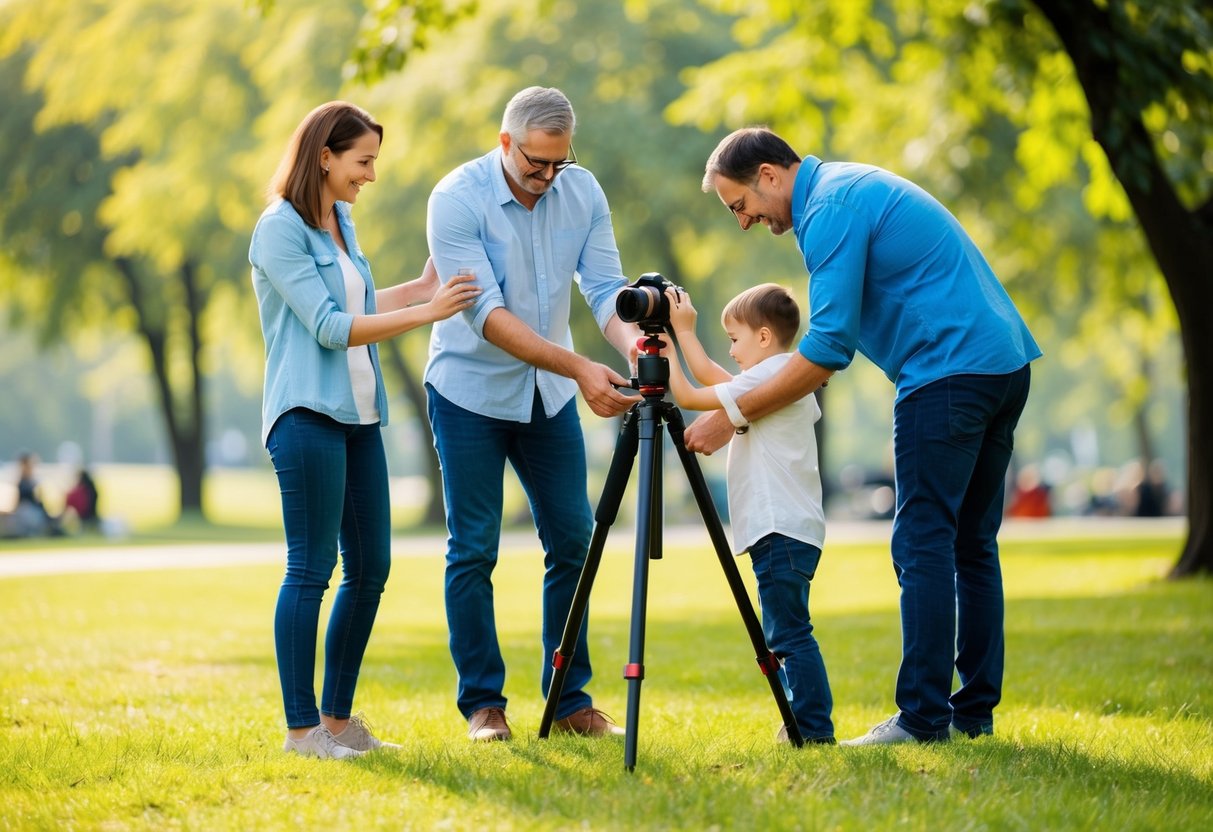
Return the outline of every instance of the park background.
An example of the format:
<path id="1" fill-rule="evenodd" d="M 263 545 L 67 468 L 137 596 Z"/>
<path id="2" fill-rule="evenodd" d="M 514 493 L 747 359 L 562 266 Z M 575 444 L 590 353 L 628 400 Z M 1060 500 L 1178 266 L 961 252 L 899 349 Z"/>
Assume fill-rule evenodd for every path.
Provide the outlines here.
<path id="1" fill-rule="evenodd" d="M 1053 514 L 1132 513 L 1134 480 L 1154 461 L 1166 476 L 1174 519 L 1143 533 L 1109 523 L 1083 544 L 1107 560 L 1085 561 L 1078 594 L 1131 592 L 1189 559 L 1185 573 L 1210 570 L 1211 341 L 1201 329 L 1213 296 L 1213 12 L 1201 2 L 1061 2 L 1057 0 L 824 0 L 812 3 L 722 0 L 313 2 L 309 0 L 108 0 L 9 0 L 0 4 L 0 378 L 0 512 L 6 508 L 17 453 L 33 450 L 52 509 L 82 463 L 95 472 L 113 539 L 93 539 L 100 557 L 161 540 L 274 541 L 280 537 L 276 484 L 259 437 L 262 349 L 246 249 L 268 181 L 297 122 L 317 103 L 340 97 L 366 106 L 386 127 L 377 180 L 361 197 L 354 218 L 380 287 L 417 275 L 425 259 L 425 204 L 431 188 L 450 168 L 493 147 L 508 96 L 528 84 L 559 86 L 579 115 L 575 151 L 607 193 L 626 275 L 659 271 L 695 296 L 703 343 L 728 367 L 717 311 L 730 296 L 758 280 L 784 283 L 806 304 L 808 283 L 793 240 L 741 233 L 715 197 L 699 190 L 704 160 L 721 136 L 743 124 L 768 123 L 804 154 L 878 164 L 921 184 L 952 210 L 985 253 L 1045 351 L 1019 431 L 1013 474 L 1032 469 L 1050 485 Z M 821 446 L 832 522 L 887 514 L 892 388 L 859 356 L 824 394 Z M 420 384 L 429 333 L 424 328 L 382 346 L 393 420 L 386 430 L 396 531 L 440 547 L 441 509 Z M 1185 650 L 1166 657 L 1176 699 L 1139 707 L 1168 710 L 1207 744 L 1194 764 L 1166 762 L 1184 788 L 1209 785 L 1208 718 L 1190 692 L 1209 681 L 1209 584 L 1200 578 L 1158 619 L 1159 637 L 1182 640 Z M 64 579 L 75 592 L 9 579 L 14 617 L 33 604 L 44 651 L 55 621 L 46 598 L 82 608 L 86 583 Z M 611 453 L 619 424 L 582 412 L 596 489 Z M 667 521 L 697 524 L 675 462 L 667 466 Z M 892 574 L 878 538 L 858 557 L 875 571 L 864 575 L 887 606 Z M 596 359 L 621 365 L 575 303 L 574 341 Z M 1122 663 L 1154 667 L 1151 649 L 1127 646 Z M 513 490 L 510 517 L 526 529 L 526 502 Z M 714 484 L 722 479 L 722 454 L 701 461 Z M 1127 567 L 1114 578 L 1098 569 L 1127 551 Z M 265 709 L 248 733 L 275 725 L 271 698 Z M 173 583 L 146 587 L 176 598 Z M 1103 619 L 1074 604 L 1075 618 Z M 422 726 L 437 744 L 445 729 Z"/>
<path id="2" fill-rule="evenodd" d="M 181 510 L 230 523 L 275 524 L 276 497 L 263 481 L 269 464 L 258 437 L 262 354 L 246 248 L 268 180 L 295 124 L 315 103 L 340 96 L 366 105 L 387 128 L 378 177 L 355 214 L 379 286 L 413 277 L 425 262 L 425 203 L 443 173 L 494 146 L 505 99 L 535 82 L 564 88 L 578 111 L 577 153 L 607 191 L 626 275 L 657 271 L 691 291 L 701 311 L 700 337 L 724 366 L 730 364 L 716 315 L 726 299 L 757 280 L 783 282 L 807 304 L 806 277 L 793 241 L 741 233 L 714 197 L 698 190 L 704 160 L 721 135 L 742 124 L 769 123 L 804 153 L 880 164 L 925 186 L 954 211 L 985 252 L 1044 348 L 1014 460 L 1048 482 L 1055 512 L 1079 515 L 1114 490 L 1126 491 L 1153 460 L 1165 474 L 1171 512 L 1183 512 L 1188 488 L 1187 368 L 1174 303 L 1125 193 L 1095 137 L 1075 68 L 1042 15 L 1026 2 L 765 3 L 695 2 L 378 3 L 372 13 L 358 3 L 120 1 L 96 4 L 9 2 L 4 12 L 2 141 L 9 158 L 0 175 L 0 326 L 3 332 L 0 462 L 28 449 L 61 468 L 42 471 L 49 495 L 63 492 L 79 462 L 97 469 L 104 511 L 137 527 L 171 522 Z M 1129 21 L 1144 31 L 1129 47 L 1166 37 L 1179 79 L 1157 78 L 1159 57 L 1143 51 L 1118 69 L 1178 199 L 1195 208 L 1209 199 L 1213 151 L 1208 120 L 1209 55 L 1198 51 L 1209 22 L 1174 1 Z M 823 464 L 834 515 L 878 513 L 888 505 L 852 504 L 848 489 L 889 478 L 891 385 L 861 357 L 824 396 Z M 386 434 L 401 526 L 442 522 L 420 384 L 428 335 L 424 328 L 383 346 L 393 422 Z M 575 339 L 579 349 L 619 367 L 584 308 L 577 308 Z M 586 413 L 592 459 L 599 469 L 610 455 L 617 426 Z"/>

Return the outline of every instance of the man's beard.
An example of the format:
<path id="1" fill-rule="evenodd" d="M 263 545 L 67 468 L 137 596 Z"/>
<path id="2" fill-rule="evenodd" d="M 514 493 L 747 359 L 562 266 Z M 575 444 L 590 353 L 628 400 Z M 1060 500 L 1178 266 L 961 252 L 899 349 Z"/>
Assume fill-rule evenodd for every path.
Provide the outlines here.
<path id="1" fill-rule="evenodd" d="M 507 175 L 520 187 L 528 193 L 535 195 L 543 195 L 550 187 L 554 178 L 545 180 L 535 174 L 523 175 L 511 154 L 503 157 L 503 165 Z"/>

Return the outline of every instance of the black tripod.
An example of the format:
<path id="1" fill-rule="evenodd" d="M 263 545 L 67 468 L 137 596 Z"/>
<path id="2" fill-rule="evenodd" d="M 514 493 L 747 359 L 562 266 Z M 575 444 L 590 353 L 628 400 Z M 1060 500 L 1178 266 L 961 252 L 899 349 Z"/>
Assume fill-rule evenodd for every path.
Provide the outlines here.
<path id="1" fill-rule="evenodd" d="M 636 762 L 641 680 L 645 677 L 643 664 L 649 560 L 662 558 L 662 421 L 669 423 L 671 436 L 719 560 L 752 643 L 761 672 L 766 676 L 791 742 L 798 747 L 804 744 L 778 674 L 779 661 L 767 648 L 762 628 L 731 552 L 705 480 L 694 454 L 687 450 L 684 441 L 685 424 L 678 407 L 663 400 L 669 378 L 669 361 L 659 354 L 664 345 L 658 334 L 646 328 L 647 337 L 638 343 L 637 378 L 632 381 L 644 398 L 626 412 L 596 514 L 592 538 L 559 646 L 553 657 L 553 672 L 538 735 L 548 737 L 579 634 L 610 526 L 614 523 L 639 447 L 641 479 L 639 485 L 629 657 L 623 674 L 628 683 L 627 713 L 625 731 L 625 769 L 633 772 Z"/>

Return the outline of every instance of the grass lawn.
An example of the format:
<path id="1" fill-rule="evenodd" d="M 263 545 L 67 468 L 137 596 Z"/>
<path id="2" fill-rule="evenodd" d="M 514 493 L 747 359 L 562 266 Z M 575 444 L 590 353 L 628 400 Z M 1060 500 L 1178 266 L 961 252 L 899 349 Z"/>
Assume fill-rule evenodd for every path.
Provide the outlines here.
<path id="1" fill-rule="evenodd" d="M 1004 546 L 1008 636 L 1007 686 L 993 737 L 940 744 L 863 749 L 781 747 L 772 741 L 780 720 L 706 537 L 702 549 L 667 545 L 664 559 L 652 565 L 637 771 L 623 771 L 623 739 L 535 738 L 540 716 L 538 625 L 539 557 L 505 556 L 495 581 L 515 741 L 472 747 L 454 703 L 454 673 L 447 653 L 440 555 L 397 558 L 364 668 L 356 707 L 403 750 L 340 763 L 303 759 L 280 752 L 283 730 L 270 624 L 281 569 L 275 565 L 0 579 L 0 829 L 781 829 L 1213 829 L 1213 581 L 1161 582 L 1176 553 L 1176 540 L 1013 541 Z M 852 737 L 890 714 L 900 641 L 895 580 L 883 544 L 829 544 L 814 586 L 814 618 L 833 687 L 837 734 Z M 598 706 L 624 721 L 632 561 L 630 542 L 620 538 L 605 555 L 591 603 L 591 648 L 598 674 L 591 688 Z"/>

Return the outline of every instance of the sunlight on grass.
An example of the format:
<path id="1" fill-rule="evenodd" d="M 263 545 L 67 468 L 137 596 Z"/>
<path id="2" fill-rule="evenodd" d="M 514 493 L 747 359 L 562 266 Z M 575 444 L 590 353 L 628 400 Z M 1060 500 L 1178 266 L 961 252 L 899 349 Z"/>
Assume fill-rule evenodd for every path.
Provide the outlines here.
<path id="1" fill-rule="evenodd" d="M 1021 542 L 1006 547 L 1008 679 L 995 737 L 942 744 L 869 749 L 791 748 L 773 743 L 779 719 L 717 562 L 706 544 L 667 547 L 665 559 L 652 562 L 637 771 L 622 771 L 622 741 L 535 737 L 542 711 L 538 599 L 543 570 L 539 556 L 503 556 L 494 578 L 514 742 L 472 747 L 453 701 L 455 680 L 446 644 L 441 551 L 396 559 L 362 675 L 356 707 L 405 749 L 340 765 L 288 757 L 279 751 L 283 732 L 270 625 L 281 567 L 273 566 L 0 579 L 0 798 L 0 828 L 163 828 L 566 829 L 840 828 L 1203 829 L 1213 824 L 1213 752 L 1208 683 L 1213 676 L 1213 583 L 1159 581 L 1173 558 L 1175 541 Z M 839 736 L 855 735 L 889 714 L 900 643 L 895 580 L 883 545 L 829 546 L 813 588 L 815 621 L 831 678 Z M 624 722 L 632 565 L 631 543 L 619 540 L 604 555 L 590 610 L 595 704 Z"/>

